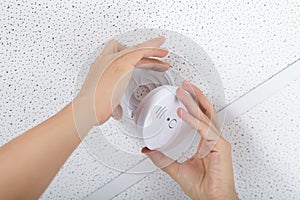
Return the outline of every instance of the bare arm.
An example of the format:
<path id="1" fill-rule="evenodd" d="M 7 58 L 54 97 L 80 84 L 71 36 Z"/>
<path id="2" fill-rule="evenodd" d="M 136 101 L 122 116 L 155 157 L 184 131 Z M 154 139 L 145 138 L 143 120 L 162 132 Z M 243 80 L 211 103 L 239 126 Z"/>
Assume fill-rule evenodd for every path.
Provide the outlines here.
<path id="1" fill-rule="evenodd" d="M 69 156 L 80 143 L 80 139 L 77 133 L 73 118 L 72 109 L 72 105 L 70 103 L 58 113 L 39 125 L 35 127 L 11 141 L 2 147 L 0 149 L 0 199 L 37 199 L 46 188 Z M 89 130 L 92 126 L 87 124 L 86 130 Z"/>
<path id="2" fill-rule="evenodd" d="M 153 57 L 163 57 L 167 55 L 168 51 L 160 47 L 165 40 L 163 36 L 146 42 L 134 47 L 126 48 L 114 40 L 110 41 L 106 46 L 102 52 L 96 59 L 91 67 L 86 80 L 82 88 L 76 98 L 58 113 L 49 119 L 9 142 L 0 148 L 0 199 L 37 199 L 42 194 L 61 167 L 70 155 L 80 143 L 83 138 L 94 125 L 101 125 L 112 115 L 125 91 L 129 81 L 133 68 L 144 64 L 145 68 L 153 68 L 155 70 L 163 71 L 168 69 L 169 64 L 152 58 Z"/>

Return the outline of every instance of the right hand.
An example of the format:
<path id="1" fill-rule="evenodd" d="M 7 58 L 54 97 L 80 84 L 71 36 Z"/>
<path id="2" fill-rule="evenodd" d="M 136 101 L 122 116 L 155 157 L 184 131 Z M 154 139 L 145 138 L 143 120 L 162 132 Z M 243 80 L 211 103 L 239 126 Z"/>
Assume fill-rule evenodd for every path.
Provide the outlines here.
<path id="1" fill-rule="evenodd" d="M 231 155 L 231 144 L 222 137 L 216 113 L 212 105 L 199 88 L 185 80 L 182 87 L 177 90 L 176 94 L 179 100 L 184 104 L 188 111 L 188 112 L 179 107 L 177 113 L 179 117 L 196 129 L 201 136 L 201 140 L 195 155 L 182 163 L 175 161 L 156 150 L 150 150 L 146 147 L 142 149 L 142 152 L 146 154 L 153 162 L 157 166 L 170 175 L 181 187 L 184 192 L 192 199 L 222 200 L 227 199 L 231 200 L 238 199 L 237 194 L 235 190 L 233 170 Z M 170 163 L 169 165 L 165 166 L 165 163 Z M 186 94 L 186 92 L 190 93 L 191 95 Z"/>
<path id="2" fill-rule="evenodd" d="M 121 107 L 119 103 L 127 88 L 133 71 L 135 67 L 163 72 L 169 69 L 170 64 L 154 58 L 160 58 L 164 57 L 168 54 L 168 50 L 160 47 L 165 41 L 165 37 L 157 37 L 132 47 L 126 47 L 115 40 L 109 41 L 102 51 L 97 57 L 91 66 L 83 85 L 73 102 L 73 112 L 77 131 L 82 139 L 93 125 L 100 125 L 107 121 L 112 115 L 116 118 L 120 118 L 122 111 Z"/>

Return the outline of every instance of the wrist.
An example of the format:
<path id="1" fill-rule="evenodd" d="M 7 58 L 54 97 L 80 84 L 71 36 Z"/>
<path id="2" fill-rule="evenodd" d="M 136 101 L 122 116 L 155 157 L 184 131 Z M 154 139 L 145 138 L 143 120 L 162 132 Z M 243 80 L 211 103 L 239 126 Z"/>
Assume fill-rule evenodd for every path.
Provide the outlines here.
<path id="1" fill-rule="evenodd" d="M 224 195 L 218 197 L 213 200 L 239 200 L 239 198 L 237 193 L 235 190 L 231 192 Z"/>
<path id="2" fill-rule="evenodd" d="M 221 191 L 213 190 L 209 192 L 205 192 L 204 194 L 200 195 L 196 198 L 194 199 L 201 199 L 203 198 L 209 200 L 239 200 L 238 195 L 235 189 L 233 188 L 228 188 L 226 189 Z M 199 197 L 204 196 L 201 198 Z"/>
<path id="3" fill-rule="evenodd" d="M 72 102 L 67 105 L 71 107 L 71 110 L 73 117 L 74 122 L 77 132 L 81 139 L 83 139 L 92 127 L 97 124 L 97 120 L 95 114 L 94 108 L 93 107 L 92 98 L 82 97 L 76 97 Z"/>

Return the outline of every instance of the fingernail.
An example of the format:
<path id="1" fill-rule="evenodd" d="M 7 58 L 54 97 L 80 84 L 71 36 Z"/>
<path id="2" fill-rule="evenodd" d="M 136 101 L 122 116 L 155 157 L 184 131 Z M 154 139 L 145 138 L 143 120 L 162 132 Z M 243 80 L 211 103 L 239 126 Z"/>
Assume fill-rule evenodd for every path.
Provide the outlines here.
<path id="1" fill-rule="evenodd" d="M 180 106 L 177 110 L 177 114 L 181 119 L 182 117 L 182 110 Z"/>
<path id="2" fill-rule="evenodd" d="M 141 152 L 144 154 L 150 153 L 152 151 L 147 147 L 143 147 L 145 148 L 142 148 Z"/>
<path id="3" fill-rule="evenodd" d="M 165 65 L 169 67 L 171 67 L 170 64 L 171 63 L 165 62 L 164 63 Z"/>
<path id="4" fill-rule="evenodd" d="M 183 85 L 189 85 L 189 81 L 188 80 L 184 80 L 183 83 Z"/>

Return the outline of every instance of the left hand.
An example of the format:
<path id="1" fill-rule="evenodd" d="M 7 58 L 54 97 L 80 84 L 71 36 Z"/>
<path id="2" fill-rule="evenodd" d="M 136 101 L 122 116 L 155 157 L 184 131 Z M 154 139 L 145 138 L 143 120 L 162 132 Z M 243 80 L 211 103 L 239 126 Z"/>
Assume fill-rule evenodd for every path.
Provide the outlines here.
<path id="1" fill-rule="evenodd" d="M 85 123 L 90 123 L 90 125 L 99 125 L 107 121 L 114 111 L 120 115 L 121 110 L 120 109 L 119 103 L 127 88 L 134 67 L 156 70 L 157 71 L 166 71 L 169 67 L 169 63 L 163 62 L 151 57 L 157 57 L 161 58 L 166 56 L 168 54 L 168 50 L 160 47 L 165 41 L 165 37 L 159 37 L 147 41 L 138 45 L 128 48 L 127 48 L 115 40 L 109 41 L 99 56 L 95 60 L 92 65 L 85 81 L 80 91 L 73 102 L 73 112 L 74 110 L 76 124 L 80 126 Z"/>

